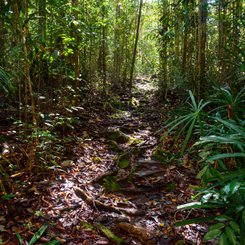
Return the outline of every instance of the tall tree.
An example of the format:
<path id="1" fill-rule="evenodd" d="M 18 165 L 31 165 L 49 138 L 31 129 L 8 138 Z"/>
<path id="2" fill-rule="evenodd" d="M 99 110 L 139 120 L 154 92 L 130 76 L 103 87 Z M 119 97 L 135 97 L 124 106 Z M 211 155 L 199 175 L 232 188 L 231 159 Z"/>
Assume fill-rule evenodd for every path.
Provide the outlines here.
<path id="1" fill-rule="evenodd" d="M 38 4 L 39 18 L 39 22 L 38 29 L 41 41 L 41 42 L 45 43 L 46 41 L 46 25 L 47 23 L 46 18 L 47 20 L 46 11 L 46 0 L 38 0 Z"/>
<path id="2" fill-rule="evenodd" d="M 135 42 L 134 46 L 132 62 L 130 76 L 129 85 L 130 93 L 132 93 L 133 78 L 134 72 L 135 63 L 137 51 L 137 47 L 139 38 L 139 34 L 141 21 L 142 10 L 143 4 L 143 0 L 140 0 L 139 11 L 138 16 L 137 27 L 136 31 Z"/>
<path id="3" fill-rule="evenodd" d="M 185 1 L 183 2 L 184 12 L 184 20 L 185 18 L 183 37 L 183 48 L 182 65 L 182 75 L 184 79 L 186 74 L 187 54 L 188 50 L 187 51 L 188 45 L 189 29 L 190 29 L 189 22 L 190 17 L 189 19 L 190 12 L 189 1 Z"/>
<path id="4" fill-rule="evenodd" d="M 107 8 L 106 10 L 107 5 L 106 2 L 102 2 L 101 12 L 102 16 L 102 25 L 101 42 L 100 54 L 101 60 L 101 69 L 102 77 L 103 89 L 103 93 L 105 97 L 107 96 L 106 89 L 107 71 L 106 59 L 107 41 L 106 42 L 107 36 L 107 24 L 106 26 L 107 18 Z"/>
<path id="5" fill-rule="evenodd" d="M 27 37 L 29 29 L 28 26 L 29 13 L 28 10 L 28 2 L 29 1 L 25 0 L 23 2 L 24 15 L 25 17 L 24 26 L 23 24 L 19 25 L 20 29 L 21 40 L 23 49 L 24 57 L 24 66 L 25 86 L 25 116 L 26 124 L 28 121 L 27 115 L 28 107 L 28 98 L 30 98 L 31 104 L 32 122 L 35 127 L 36 123 L 35 106 L 35 104 L 34 97 L 32 87 L 32 83 L 30 75 L 30 66 L 29 61 L 28 54 Z M 29 92 L 29 96 L 31 97 L 28 97 L 28 90 Z"/>
<path id="6" fill-rule="evenodd" d="M 226 41 L 227 35 L 226 26 L 226 16 L 227 12 L 226 5 L 227 7 L 226 0 L 220 0 L 218 3 L 218 33 L 219 37 L 218 42 L 218 57 L 220 70 L 219 71 L 219 79 L 220 83 L 222 83 L 224 82 L 224 78 L 226 73 L 225 69 L 224 56 L 225 55 L 224 48 Z"/>
<path id="7" fill-rule="evenodd" d="M 5 5 L 4 1 L 0 1 L 0 66 L 4 66 L 5 61 L 4 63 L 5 47 L 5 33 L 6 31 L 5 26 L 4 13 L 4 9 Z"/>
<path id="8" fill-rule="evenodd" d="M 79 43 L 77 27 L 78 25 L 78 0 L 72 0 L 72 4 L 74 13 L 73 30 L 74 40 L 74 70 L 75 74 L 74 81 L 75 81 L 74 85 L 76 93 L 77 95 L 78 90 L 79 72 Z"/>
<path id="9" fill-rule="evenodd" d="M 120 33 L 121 25 L 120 27 L 121 9 L 121 4 L 120 0 L 116 0 L 115 5 L 115 11 L 114 36 L 114 51 L 113 58 L 114 62 L 113 67 L 114 71 L 113 72 L 113 86 L 114 88 L 118 88 L 120 85 L 119 86 L 120 78 L 120 59 L 119 55 L 120 49 L 120 40 L 121 36 Z"/>
<path id="10" fill-rule="evenodd" d="M 207 25 L 207 9 L 208 5 L 207 0 L 199 0 L 199 48 L 198 46 L 199 52 L 199 57 L 198 63 L 199 67 L 198 80 L 198 97 L 200 101 L 201 95 L 202 93 L 203 95 L 206 78 L 206 74 L 205 70 L 206 66 L 206 45 Z"/>

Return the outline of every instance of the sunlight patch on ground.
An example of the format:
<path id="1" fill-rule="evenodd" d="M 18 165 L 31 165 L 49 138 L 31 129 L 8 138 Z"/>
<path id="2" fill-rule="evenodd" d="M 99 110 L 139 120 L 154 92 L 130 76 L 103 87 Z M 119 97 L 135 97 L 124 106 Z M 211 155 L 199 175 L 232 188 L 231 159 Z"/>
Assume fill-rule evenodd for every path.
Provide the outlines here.
<path id="1" fill-rule="evenodd" d="M 157 90 L 157 86 L 156 85 L 153 81 L 148 78 L 140 77 L 139 76 L 136 80 L 136 85 L 139 90 L 146 91 L 155 91 Z"/>

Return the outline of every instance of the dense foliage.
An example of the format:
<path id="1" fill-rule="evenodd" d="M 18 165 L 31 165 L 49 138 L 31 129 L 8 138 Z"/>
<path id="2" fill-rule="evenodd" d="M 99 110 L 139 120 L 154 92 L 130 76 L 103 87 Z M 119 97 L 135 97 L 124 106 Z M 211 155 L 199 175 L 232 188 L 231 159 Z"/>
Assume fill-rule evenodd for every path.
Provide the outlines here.
<path id="1" fill-rule="evenodd" d="M 120 99 L 128 100 L 126 106 L 139 107 L 139 101 L 131 95 L 137 79 L 142 82 L 158 84 L 158 100 L 168 108 L 172 103 L 181 113 L 174 115 L 173 111 L 161 130 L 160 149 L 169 138 L 173 139 L 173 144 L 177 149 L 168 160 L 192 158 L 196 176 L 200 180 L 199 187 L 195 186 L 194 202 L 181 205 L 178 209 L 208 209 L 206 217 L 176 222 L 179 226 L 200 222 L 209 222 L 209 230 L 204 237 L 205 241 L 216 239 L 219 244 L 245 244 L 245 137 L 244 128 L 245 90 L 244 86 L 245 60 L 244 4 L 242 0 L 138 0 L 51 0 L 1 0 L 0 5 L 0 94 L 2 114 L 0 116 L 5 132 L 0 138 L 2 153 L 0 157 L 0 194 L 7 200 L 12 198 L 13 186 L 15 175 L 10 174 L 12 170 L 24 168 L 29 177 L 38 172 L 43 173 L 57 166 L 60 158 L 72 153 L 65 148 L 73 141 L 65 137 L 73 130 L 81 126 L 82 114 L 91 105 L 110 112 L 117 110 L 124 106 Z M 28 146 L 19 149 L 25 160 L 8 159 L 9 147 L 6 142 L 12 140 L 12 133 L 16 136 L 15 140 Z M 115 176 L 108 176 L 103 179 L 105 191 L 118 191 L 120 187 Z M 117 158 L 117 168 L 126 169 L 130 164 L 127 153 Z M 43 225 L 29 242 L 35 244 L 49 226 Z M 165 159 L 171 150 L 157 152 L 160 160 Z M 123 151 L 111 137 L 115 149 Z M 99 124 L 100 118 L 96 117 L 91 120 Z M 121 133 L 120 137 L 126 137 L 126 142 L 132 139 Z M 21 234 L 15 232 L 21 244 Z M 87 131 L 83 131 L 86 137 Z"/>
<path id="2" fill-rule="evenodd" d="M 194 91 L 199 98 L 208 94 L 213 84 L 223 85 L 228 84 L 233 90 L 237 88 L 239 90 L 244 80 L 244 47 L 245 35 L 242 27 L 244 26 L 244 6 L 241 0 L 236 0 L 232 1 L 226 0 L 213 1 L 207 0 L 199 0 L 185 1 L 171 0 L 167 1 L 163 0 L 161 3 L 162 7 L 160 11 L 162 16 L 160 20 L 161 25 L 159 32 L 161 47 L 160 51 L 161 57 L 161 66 L 160 70 L 161 78 L 160 82 L 163 94 L 168 89 L 172 89 L 174 85 L 181 88 L 188 88 Z"/>

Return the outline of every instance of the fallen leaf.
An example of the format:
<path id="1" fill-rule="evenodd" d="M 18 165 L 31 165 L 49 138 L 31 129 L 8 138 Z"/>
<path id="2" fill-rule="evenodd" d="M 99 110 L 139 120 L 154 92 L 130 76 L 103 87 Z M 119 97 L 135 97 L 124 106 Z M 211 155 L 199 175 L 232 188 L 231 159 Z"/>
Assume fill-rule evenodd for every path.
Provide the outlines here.
<path id="1" fill-rule="evenodd" d="M 5 226 L 1 225 L 0 226 L 0 231 L 2 232 L 6 231 Z"/>

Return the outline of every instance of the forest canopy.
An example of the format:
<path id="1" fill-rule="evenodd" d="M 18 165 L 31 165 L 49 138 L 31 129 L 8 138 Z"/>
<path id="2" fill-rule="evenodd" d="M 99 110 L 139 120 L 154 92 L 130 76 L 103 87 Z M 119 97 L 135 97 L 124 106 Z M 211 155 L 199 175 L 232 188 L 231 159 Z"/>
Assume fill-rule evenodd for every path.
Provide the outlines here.
<path id="1" fill-rule="evenodd" d="M 245 86 L 245 3 L 241 0 L 0 0 L 0 226 L 0 244 L 51 244 L 197 244 L 208 241 L 220 244 L 245 244 L 245 171 L 244 167 L 245 151 Z"/>

